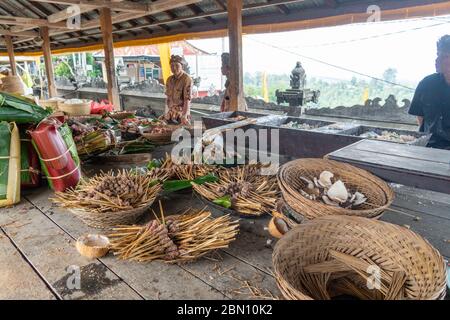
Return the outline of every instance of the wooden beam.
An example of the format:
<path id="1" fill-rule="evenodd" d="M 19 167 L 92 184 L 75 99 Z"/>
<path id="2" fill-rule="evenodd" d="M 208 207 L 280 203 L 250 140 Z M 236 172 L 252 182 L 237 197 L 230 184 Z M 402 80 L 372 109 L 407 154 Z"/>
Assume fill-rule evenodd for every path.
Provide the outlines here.
<path id="1" fill-rule="evenodd" d="M 116 76 L 113 42 L 112 33 L 112 24 L 111 9 L 104 7 L 100 9 L 100 17 L 101 29 L 103 37 L 103 41 L 105 58 L 105 62 L 107 81 L 108 99 L 114 106 L 116 110 L 120 110 L 121 108 L 119 92 Z"/>
<path id="2" fill-rule="evenodd" d="M 8 36 L 21 37 L 35 37 L 39 36 L 39 33 L 37 32 L 31 31 L 17 32 L 13 32 L 9 30 L 0 29 L 0 35 Z"/>
<path id="3" fill-rule="evenodd" d="M 52 61 L 50 41 L 49 32 L 49 28 L 45 26 L 40 28 L 41 36 L 43 40 L 43 44 L 42 46 L 46 72 L 48 88 L 49 97 L 51 98 L 57 96 L 57 91 L 54 76 L 53 66 Z"/>
<path id="4" fill-rule="evenodd" d="M 66 26 L 67 25 L 63 22 L 53 23 L 48 23 L 50 22 L 46 19 L 40 19 L 21 17 L 7 16 L 1 15 L 0 18 L 0 24 L 12 25 L 27 26 L 31 26 L 38 27 L 45 26 L 55 28 L 65 28 Z M 12 27 L 11 31 L 15 32 Z"/>
<path id="5" fill-rule="evenodd" d="M 14 46 L 12 41 L 12 37 L 10 35 L 6 35 L 8 36 L 5 36 L 5 41 L 8 53 L 11 70 L 13 76 L 17 75 L 16 63 L 15 59 L 14 50 Z"/>
<path id="6" fill-rule="evenodd" d="M 33 0 L 39 2 L 52 3 L 72 5 L 78 5 L 91 6 L 92 10 L 107 7 L 114 11 L 130 12 L 135 13 L 156 13 L 184 6 L 202 1 L 203 0 L 162 0 L 152 3 L 147 4 L 129 1 L 123 1 L 99 0 Z"/>
<path id="7" fill-rule="evenodd" d="M 105 7 L 107 7 L 115 11 L 132 12 L 136 13 L 148 11 L 148 5 L 146 4 L 129 1 L 121 1 L 99 0 L 32 0 L 38 2 L 58 4 L 72 5 L 76 5 L 81 6 L 90 7 L 90 10 L 93 10 Z"/>
<path id="8" fill-rule="evenodd" d="M 227 0 L 228 16 L 228 31 L 229 37 L 230 59 L 230 73 L 229 77 L 230 85 L 230 101 L 231 111 L 242 110 L 246 110 L 247 106 L 245 100 L 243 86 L 243 68 L 242 45 L 242 6 L 243 8 L 242 0 Z"/>

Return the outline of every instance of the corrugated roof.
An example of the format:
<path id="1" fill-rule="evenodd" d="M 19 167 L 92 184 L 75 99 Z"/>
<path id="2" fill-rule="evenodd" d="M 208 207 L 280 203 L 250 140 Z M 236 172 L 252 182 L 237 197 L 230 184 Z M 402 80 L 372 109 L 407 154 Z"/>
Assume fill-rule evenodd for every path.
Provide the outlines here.
<path id="1" fill-rule="evenodd" d="M 302 0 L 243 0 L 243 25 L 247 28 L 245 32 L 265 32 L 273 30 L 283 30 L 363 21 L 366 14 L 367 7 L 371 5 L 379 5 L 383 12 L 391 12 L 385 15 L 386 19 L 393 18 L 407 17 L 412 14 L 412 10 L 397 11 L 403 8 L 421 7 L 428 8 L 423 13 L 429 15 L 436 15 L 450 12 L 450 1 L 436 0 L 431 1 L 419 0 Z M 223 30 L 227 28 L 226 0 L 203 0 L 162 12 L 142 15 L 138 13 L 120 12 L 114 12 L 113 20 L 113 36 L 115 42 L 121 42 L 135 40 L 153 40 L 174 35 L 187 34 L 191 37 L 198 33 L 214 30 Z M 99 27 L 99 14 L 97 10 L 92 10 L 81 14 L 81 29 L 77 30 L 60 29 L 50 28 L 52 50 L 71 48 L 90 47 L 101 43 L 101 31 Z M 0 30 L 11 30 L 12 25 L 6 23 L 6 17 L 22 17 L 46 20 L 51 15 L 68 8 L 67 0 L 1 0 L 0 7 Z M 29 33 L 37 35 L 40 30 L 36 27 L 27 31 L 25 36 L 12 36 L 16 53 L 41 51 L 40 46 Z M 168 0 L 126 0 L 141 4 L 160 4 Z M 125 16 L 127 21 L 114 21 Z M 0 43 L 0 51 L 5 51 L 4 45 Z M 321 18 L 324 22 L 316 22 Z"/>

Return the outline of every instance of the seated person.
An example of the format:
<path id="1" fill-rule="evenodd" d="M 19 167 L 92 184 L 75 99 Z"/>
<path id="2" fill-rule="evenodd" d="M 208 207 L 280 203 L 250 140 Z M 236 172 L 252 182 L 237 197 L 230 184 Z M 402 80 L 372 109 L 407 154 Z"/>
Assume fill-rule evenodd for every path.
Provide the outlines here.
<path id="1" fill-rule="evenodd" d="M 409 114 L 417 116 L 418 122 L 420 127 L 419 131 L 432 134 L 427 147 L 445 149 L 450 150 L 450 35 L 445 35 L 438 41 L 437 46 L 436 73 L 428 76 L 419 83 L 409 110 Z"/>

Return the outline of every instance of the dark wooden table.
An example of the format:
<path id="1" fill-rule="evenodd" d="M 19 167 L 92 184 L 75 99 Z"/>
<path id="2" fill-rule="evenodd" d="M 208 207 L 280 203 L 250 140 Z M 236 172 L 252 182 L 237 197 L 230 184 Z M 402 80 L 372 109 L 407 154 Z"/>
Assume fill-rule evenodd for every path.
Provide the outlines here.
<path id="1" fill-rule="evenodd" d="M 333 152 L 325 156 L 329 159 L 348 163 L 369 171 L 387 181 L 397 183 L 408 186 L 450 194 L 450 151 L 420 147 L 388 142 L 371 140 L 363 140 Z"/>

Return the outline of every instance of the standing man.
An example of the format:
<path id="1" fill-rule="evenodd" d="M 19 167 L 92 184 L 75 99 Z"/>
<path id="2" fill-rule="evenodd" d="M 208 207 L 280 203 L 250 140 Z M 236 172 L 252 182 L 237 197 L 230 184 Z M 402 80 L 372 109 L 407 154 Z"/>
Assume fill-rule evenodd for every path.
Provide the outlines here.
<path id="1" fill-rule="evenodd" d="M 172 75 L 168 78 L 166 86 L 166 101 L 165 114 L 162 118 L 165 120 L 187 125 L 190 124 L 191 117 L 190 112 L 190 103 L 192 96 L 192 79 L 187 73 L 182 70 L 185 63 L 184 59 L 180 56 L 176 55 L 171 55 L 170 64 Z"/>
<path id="2" fill-rule="evenodd" d="M 445 35 L 438 40 L 437 47 L 436 73 L 428 76 L 420 82 L 416 90 L 409 112 L 409 114 L 417 116 L 418 123 L 420 127 L 419 131 L 432 134 L 427 147 L 450 150 L 450 35 Z"/>
<path id="3" fill-rule="evenodd" d="M 230 111 L 230 92 L 229 88 L 230 86 L 230 82 L 228 78 L 230 73 L 230 57 L 229 53 L 223 53 L 221 56 L 222 61 L 221 72 L 224 77 L 225 75 L 227 79 L 225 83 L 225 87 L 224 94 L 220 109 L 221 112 L 225 112 Z"/>

